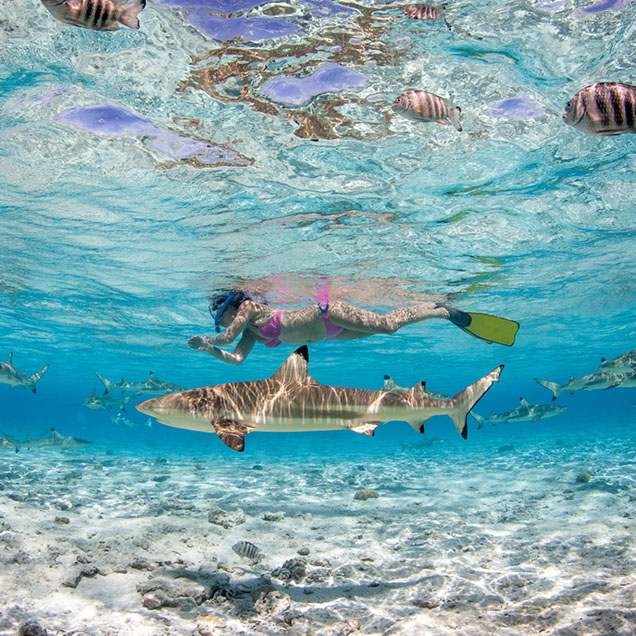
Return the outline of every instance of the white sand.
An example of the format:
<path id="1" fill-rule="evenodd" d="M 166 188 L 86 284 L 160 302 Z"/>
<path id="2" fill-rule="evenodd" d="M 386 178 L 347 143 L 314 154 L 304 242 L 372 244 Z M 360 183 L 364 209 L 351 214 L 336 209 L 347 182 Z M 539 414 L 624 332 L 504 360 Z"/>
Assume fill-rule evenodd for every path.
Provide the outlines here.
<path id="1" fill-rule="evenodd" d="M 270 634 L 333 636 L 351 634 L 423 635 L 636 634 L 636 465 L 632 439 L 597 442 L 566 441 L 563 447 L 550 440 L 505 452 L 494 442 L 466 453 L 451 445 L 406 451 L 354 462 L 294 457 L 236 463 L 230 453 L 160 462 L 153 457 L 113 456 L 86 451 L 66 454 L 4 451 L 0 455 L 0 635 L 14 635 L 26 621 L 35 620 L 51 634 L 103 636 Z M 253 565 L 234 554 L 231 546 L 244 539 L 257 545 L 265 557 Z M 364 501 L 353 500 L 356 490 L 374 488 L 380 496 Z M 230 527 L 208 522 L 209 513 L 216 510 L 216 520 Z M 576 483 L 582 472 L 590 474 L 589 483 Z M 282 564 L 293 558 L 305 559 L 293 567 Z"/>

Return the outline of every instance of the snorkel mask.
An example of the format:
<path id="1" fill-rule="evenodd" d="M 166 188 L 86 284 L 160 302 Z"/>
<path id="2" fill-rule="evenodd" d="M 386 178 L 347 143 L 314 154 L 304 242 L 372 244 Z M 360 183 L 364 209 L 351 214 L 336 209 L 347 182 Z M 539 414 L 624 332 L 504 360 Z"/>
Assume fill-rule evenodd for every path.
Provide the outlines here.
<path id="1" fill-rule="evenodd" d="M 220 320 L 223 313 L 227 308 L 234 298 L 236 294 L 230 293 L 225 299 L 215 314 L 213 314 L 211 308 L 209 307 L 210 314 L 214 320 L 216 333 L 220 333 Z"/>

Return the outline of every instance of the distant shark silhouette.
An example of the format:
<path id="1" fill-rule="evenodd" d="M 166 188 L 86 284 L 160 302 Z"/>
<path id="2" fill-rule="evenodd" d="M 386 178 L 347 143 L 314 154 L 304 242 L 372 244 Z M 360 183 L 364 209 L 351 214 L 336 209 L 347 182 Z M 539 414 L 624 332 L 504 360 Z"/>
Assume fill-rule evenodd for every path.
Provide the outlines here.
<path id="1" fill-rule="evenodd" d="M 494 414 L 487 418 L 479 415 L 474 412 L 470 414 L 478 421 L 480 430 L 486 422 L 494 425 L 498 423 L 506 423 L 528 421 L 536 422 L 540 419 L 556 416 L 566 410 L 566 407 L 549 404 L 530 404 L 521 396 L 519 405 L 513 410 L 504 413 Z"/>
<path id="2" fill-rule="evenodd" d="M 467 414 L 494 382 L 499 380 L 502 366 L 497 368 L 447 401 L 430 399 L 419 384 L 405 394 L 321 385 L 308 374 L 308 349 L 303 345 L 291 355 L 273 376 L 266 380 L 247 382 L 237 382 L 200 388 L 151 399 L 136 405 L 139 411 L 156 419 L 164 425 L 206 432 L 214 431 L 227 446 L 238 451 L 244 450 L 244 436 L 251 432 L 290 432 L 346 429 L 372 436 L 377 426 L 386 421 L 396 420 L 408 422 L 416 431 L 424 432 L 424 424 L 431 416 L 449 414 L 463 438 L 467 437 Z"/>
<path id="3" fill-rule="evenodd" d="M 51 428 L 51 433 L 49 437 L 30 439 L 22 442 L 14 439 L 5 433 L 1 435 L 5 440 L 15 447 L 16 453 L 22 448 L 35 448 L 47 450 L 58 450 L 63 452 L 67 450 L 71 450 L 83 448 L 91 444 L 92 442 L 69 436 L 64 436 L 58 433 L 55 429 Z"/>
<path id="4" fill-rule="evenodd" d="M 30 376 L 28 376 L 23 372 L 15 368 L 12 364 L 12 353 L 10 353 L 7 363 L 0 363 L 0 382 L 8 384 L 13 388 L 16 386 L 22 386 L 26 388 L 31 388 L 34 394 L 36 391 L 35 385 L 49 368 L 48 364 L 38 372 Z"/>
<path id="5" fill-rule="evenodd" d="M 617 373 L 610 371 L 603 370 L 578 378 L 570 377 L 568 384 L 561 384 L 535 378 L 535 381 L 549 390 L 553 393 L 553 401 L 557 399 L 563 391 L 568 391 L 572 393 L 580 390 L 589 391 L 606 389 L 618 387 L 630 388 L 636 386 L 636 372 L 624 373 Z"/>
<path id="6" fill-rule="evenodd" d="M 96 392 L 96 385 L 91 394 L 85 398 L 84 405 L 89 408 L 94 409 L 102 408 L 105 409 L 110 409 L 114 406 L 118 407 L 123 411 L 125 411 L 125 406 L 129 401 L 137 396 L 137 394 L 122 397 L 118 399 L 111 396 L 106 391 L 101 395 Z"/>
<path id="7" fill-rule="evenodd" d="M 124 392 L 132 392 L 138 394 L 151 394 L 162 395 L 168 393 L 179 391 L 183 391 L 184 387 L 174 384 L 168 382 L 160 381 L 154 373 L 150 370 L 148 380 L 141 382 L 131 382 L 123 379 L 118 383 L 114 383 L 98 373 L 95 373 L 105 387 L 105 393 L 118 389 Z"/>

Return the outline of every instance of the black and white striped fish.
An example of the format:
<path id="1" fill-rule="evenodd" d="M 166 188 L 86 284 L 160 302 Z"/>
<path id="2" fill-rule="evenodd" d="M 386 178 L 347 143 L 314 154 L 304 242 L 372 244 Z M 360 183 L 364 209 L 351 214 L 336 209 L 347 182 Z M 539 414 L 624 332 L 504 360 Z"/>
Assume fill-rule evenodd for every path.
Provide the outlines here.
<path id="1" fill-rule="evenodd" d="M 444 8 L 439 6 L 434 6 L 422 4 L 407 4 L 402 7 L 405 15 L 410 18 L 424 20 L 429 20 L 444 19 Z"/>
<path id="2" fill-rule="evenodd" d="M 138 13 L 145 8 L 146 0 L 135 0 L 126 7 L 122 6 L 126 0 L 42 0 L 43 4 L 58 21 L 76 26 L 95 30 L 110 31 L 119 29 L 119 23 L 134 29 L 139 29 Z"/>
<path id="3" fill-rule="evenodd" d="M 601 82 L 593 84 L 577 92 L 567 104 L 562 117 L 565 123 L 587 134 L 601 136 L 636 133 L 636 86 L 618 83 Z"/>
<path id="4" fill-rule="evenodd" d="M 458 131 L 463 131 L 459 121 L 459 115 L 462 111 L 458 106 L 450 107 L 448 100 L 434 94 L 420 90 L 411 90 L 401 95 L 393 102 L 392 107 L 393 110 L 412 120 L 419 121 L 436 121 L 437 123 L 444 124 L 452 123 Z"/>
<path id="5" fill-rule="evenodd" d="M 239 556 L 248 559 L 253 562 L 258 561 L 262 558 L 262 554 L 258 547 L 252 543 L 247 541 L 239 541 L 232 546 L 232 550 Z"/>

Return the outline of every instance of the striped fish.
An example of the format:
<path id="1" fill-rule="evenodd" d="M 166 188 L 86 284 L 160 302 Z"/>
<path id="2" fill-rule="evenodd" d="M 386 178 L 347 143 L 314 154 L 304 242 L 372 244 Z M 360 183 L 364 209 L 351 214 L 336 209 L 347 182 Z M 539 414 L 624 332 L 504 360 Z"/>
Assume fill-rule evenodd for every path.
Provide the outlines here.
<path id="1" fill-rule="evenodd" d="M 627 133 L 636 133 L 636 86 L 617 83 L 610 83 L 602 82 L 593 84 L 577 92 L 567 104 L 562 117 L 565 123 L 587 134 L 600 136 L 615 135 Z"/>
<path id="2" fill-rule="evenodd" d="M 433 6 L 422 4 L 407 4 L 402 7 L 405 15 L 410 18 L 424 20 L 444 19 L 444 7 Z"/>
<path id="3" fill-rule="evenodd" d="M 420 90 L 411 90 L 398 97 L 392 104 L 392 108 L 395 112 L 399 113 L 412 120 L 419 121 L 436 121 L 437 123 L 444 124 L 452 123 L 458 131 L 463 131 L 459 121 L 459 115 L 462 111 L 458 106 L 450 108 L 448 100 L 431 93 Z"/>
<path id="4" fill-rule="evenodd" d="M 250 542 L 246 541 L 239 541 L 232 546 L 232 550 L 239 556 L 247 559 L 254 562 L 260 560 L 263 556 L 261 552 L 257 546 Z"/>
<path id="5" fill-rule="evenodd" d="M 119 29 L 119 23 L 134 29 L 139 29 L 138 13 L 145 8 L 146 0 L 136 0 L 126 7 L 121 7 L 126 0 L 42 0 L 43 4 L 58 21 L 80 27 L 103 31 L 111 31 Z"/>

